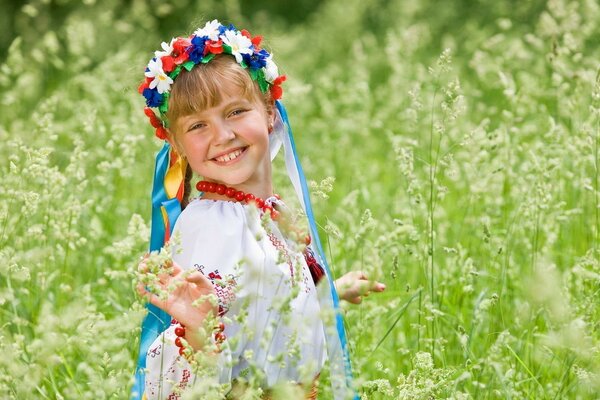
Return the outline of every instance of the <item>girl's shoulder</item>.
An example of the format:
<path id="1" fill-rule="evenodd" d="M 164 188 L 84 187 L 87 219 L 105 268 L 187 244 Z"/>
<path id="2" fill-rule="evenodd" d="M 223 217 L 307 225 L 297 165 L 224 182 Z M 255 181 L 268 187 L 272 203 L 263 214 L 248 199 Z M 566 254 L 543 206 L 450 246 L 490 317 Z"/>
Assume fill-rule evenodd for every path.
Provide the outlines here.
<path id="1" fill-rule="evenodd" d="M 217 200 L 199 199 L 193 199 L 182 212 L 175 225 L 174 229 L 185 234 L 201 231 L 206 234 L 215 235 L 229 235 L 240 231 L 248 227 L 248 211 L 245 206 L 237 202 Z"/>
<path id="2" fill-rule="evenodd" d="M 243 206 L 240 202 L 231 201 L 215 200 L 196 198 L 190 202 L 182 212 L 180 217 L 191 218 L 189 217 L 204 216 L 209 216 L 221 218 L 235 217 L 239 217 L 244 213 Z"/>
<path id="3" fill-rule="evenodd" d="M 211 270 L 230 271 L 246 254 L 246 249 L 256 247 L 257 229 L 261 229 L 259 219 L 250 217 L 252 211 L 242 204 L 228 201 L 197 199 L 189 203 L 180 215 L 174 227 L 172 236 L 176 244 L 173 250 L 173 260 L 182 266 L 203 268 L 207 271 Z"/>

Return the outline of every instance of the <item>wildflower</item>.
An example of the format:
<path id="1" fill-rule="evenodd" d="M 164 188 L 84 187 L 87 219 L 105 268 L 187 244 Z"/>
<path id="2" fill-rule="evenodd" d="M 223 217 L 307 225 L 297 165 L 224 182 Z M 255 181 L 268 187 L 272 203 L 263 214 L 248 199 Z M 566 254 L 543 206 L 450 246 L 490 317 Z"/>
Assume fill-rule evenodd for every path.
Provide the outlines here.
<path id="1" fill-rule="evenodd" d="M 239 33 L 230 30 L 226 30 L 222 36 L 223 43 L 231 48 L 231 53 L 236 58 L 236 62 L 241 63 L 244 54 L 251 55 L 253 51 L 252 46 L 251 40 Z"/>
<path id="2" fill-rule="evenodd" d="M 205 51 L 205 42 L 206 42 L 203 38 L 195 36 L 191 41 L 191 47 L 192 48 L 188 49 L 189 55 L 189 59 L 195 63 L 200 62 L 204 55 Z"/>
<path id="3" fill-rule="evenodd" d="M 278 68 L 276 64 L 272 61 L 272 55 L 271 55 L 265 59 L 265 79 L 269 82 L 273 82 L 279 75 Z"/>
<path id="4" fill-rule="evenodd" d="M 173 45 L 176 39 L 174 38 L 173 37 L 168 45 L 166 42 L 162 42 L 161 45 L 163 51 L 159 51 L 159 50 L 155 51 L 155 56 L 158 60 L 159 59 L 166 56 L 170 56 L 172 54 L 173 50 Z"/>
<path id="5" fill-rule="evenodd" d="M 168 91 L 173 81 L 169 76 L 167 76 L 163 69 L 163 65 L 161 59 L 154 58 L 149 62 L 145 76 L 151 78 L 155 78 L 149 83 L 149 88 L 152 89 L 156 88 L 159 94 L 164 93 Z M 144 95 L 148 100 L 148 98 L 144 93 Z"/>
<path id="6" fill-rule="evenodd" d="M 207 22 L 203 28 L 197 29 L 194 33 L 195 36 L 200 37 L 206 37 L 212 41 L 219 41 L 219 33 L 220 33 L 219 29 L 222 25 L 215 19 L 214 20 Z"/>

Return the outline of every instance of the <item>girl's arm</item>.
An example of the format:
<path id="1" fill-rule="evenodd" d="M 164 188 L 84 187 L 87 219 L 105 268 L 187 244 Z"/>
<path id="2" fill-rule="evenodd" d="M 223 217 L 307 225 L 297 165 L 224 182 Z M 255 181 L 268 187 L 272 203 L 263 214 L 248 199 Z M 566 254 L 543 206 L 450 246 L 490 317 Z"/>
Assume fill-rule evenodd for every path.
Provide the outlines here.
<path id="1" fill-rule="evenodd" d="M 383 292 L 386 288 L 385 284 L 375 281 L 369 281 L 367 277 L 363 271 L 351 271 L 336 280 L 335 283 L 339 298 L 354 304 L 360 304 L 362 301 L 362 297 L 367 297 L 372 292 Z"/>
<path id="2" fill-rule="evenodd" d="M 172 268 L 167 269 L 170 273 L 160 274 L 159 279 L 160 287 L 168 292 L 166 299 L 162 299 L 158 296 L 147 291 L 143 283 L 139 283 L 137 287 L 138 293 L 143 296 L 152 304 L 166 312 L 187 328 L 185 338 L 195 351 L 202 349 L 208 338 L 199 336 L 200 329 L 209 315 L 216 316 L 218 311 L 216 301 L 210 301 L 216 297 L 214 288 L 210 280 L 197 270 L 191 273 L 185 272 L 174 262 Z M 139 267 L 144 272 L 145 264 L 143 260 Z"/>

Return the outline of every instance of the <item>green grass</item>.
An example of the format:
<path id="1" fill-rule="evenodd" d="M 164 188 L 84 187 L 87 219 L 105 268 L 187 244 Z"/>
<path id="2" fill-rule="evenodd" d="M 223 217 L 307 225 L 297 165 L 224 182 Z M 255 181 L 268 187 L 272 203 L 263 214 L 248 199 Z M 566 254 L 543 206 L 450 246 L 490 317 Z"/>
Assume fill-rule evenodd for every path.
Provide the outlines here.
<path id="1" fill-rule="evenodd" d="M 486 6 L 481 16 L 465 1 L 442 7 L 435 2 L 328 1 L 304 21 L 288 28 L 278 19 L 271 25 L 262 13 L 242 16 L 233 1 L 215 15 L 265 35 L 283 72 L 288 74 L 284 97 L 307 176 L 316 183 L 313 199 L 332 267 L 337 274 L 359 268 L 388 285 L 386 292 L 344 309 L 359 392 L 367 398 L 594 399 L 600 388 L 600 256 L 600 82 L 598 76 L 600 6 L 595 1 L 534 3 L 530 8 L 506 2 Z M 45 21 L 44 4 L 31 3 L 42 12 L 28 17 L 19 10 L 20 32 L 0 67 L 1 104 L 0 121 L 0 256 L 0 398 L 126 398 L 131 382 L 143 309 L 133 290 L 133 269 L 147 245 L 153 156 L 159 147 L 142 112 L 143 100 L 135 91 L 147 58 L 163 39 L 155 30 L 182 20 L 174 36 L 211 13 L 212 4 L 193 6 L 184 0 L 169 12 L 137 1 L 131 6 L 109 1 L 83 5 L 70 1 L 60 21 Z M 277 189 L 286 200 L 293 196 L 282 170 L 276 172 Z"/>

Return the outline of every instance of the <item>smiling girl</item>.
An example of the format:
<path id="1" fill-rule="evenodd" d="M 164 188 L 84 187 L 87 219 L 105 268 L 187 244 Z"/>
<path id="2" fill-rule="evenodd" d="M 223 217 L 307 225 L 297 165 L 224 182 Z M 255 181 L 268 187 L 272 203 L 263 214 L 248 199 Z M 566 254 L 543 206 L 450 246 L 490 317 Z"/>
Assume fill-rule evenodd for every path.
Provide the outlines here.
<path id="1" fill-rule="evenodd" d="M 187 37 L 177 38 L 165 43 L 148 65 L 140 91 L 146 99 L 146 113 L 158 137 L 167 141 L 157 157 L 154 184 L 151 250 L 159 250 L 171 237 L 180 239 L 172 254 L 172 259 L 157 275 L 157 284 L 163 294 L 140 282 L 138 290 L 148 301 L 149 312 L 143 324 L 138 366 L 132 398 L 178 399 L 185 390 L 219 384 L 223 394 L 237 397 L 248 382 L 259 386 L 267 399 L 271 388 L 284 383 L 303 391 L 306 398 L 316 398 L 316 381 L 325 364 L 329 364 L 332 389 L 335 399 L 355 398 L 343 322 L 339 312 L 339 298 L 357 304 L 365 294 L 385 290 L 384 284 L 369 281 L 362 272 L 351 272 L 334 281 L 321 248 L 308 193 L 284 107 L 280 101 L 284 76 L 280 76 L 270 54 L 260 47 L 261 38 L 213 20 Z M 284 148 L 287 171 L 308 220 L 309 231 L 304 233 L 294 215 L 273 190 L 271 163 L 280 147 Z M 201 177 L 196 186 L 200 195 L 189 202 L 193 176 Z M 139 270 L 149 273 L 143 261 Z"/>

